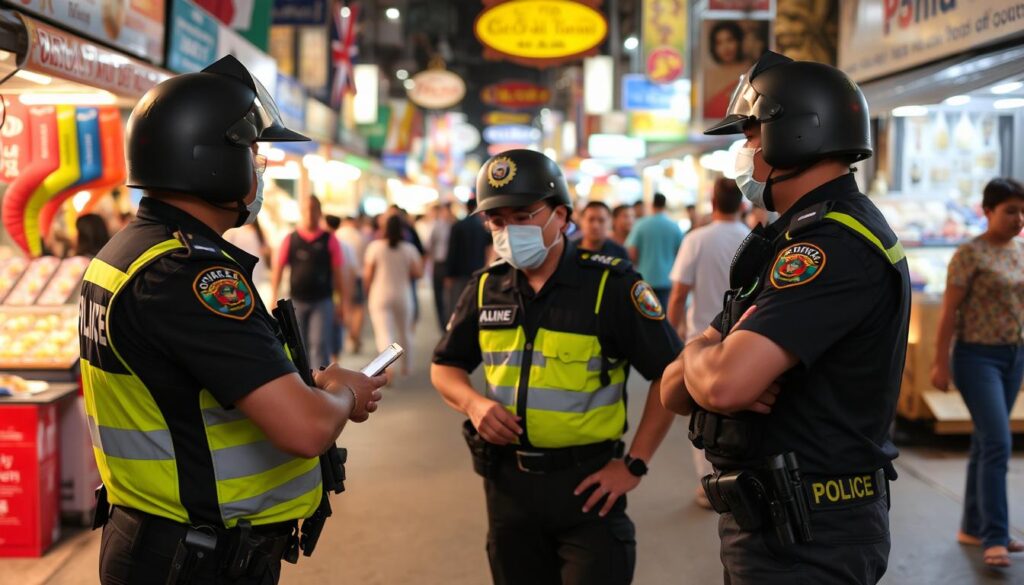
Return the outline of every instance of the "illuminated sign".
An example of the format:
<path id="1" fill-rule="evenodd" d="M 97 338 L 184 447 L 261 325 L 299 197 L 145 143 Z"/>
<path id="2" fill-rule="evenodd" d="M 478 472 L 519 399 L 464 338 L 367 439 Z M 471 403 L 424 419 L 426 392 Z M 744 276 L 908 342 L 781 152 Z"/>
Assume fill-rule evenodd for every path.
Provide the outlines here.
<path id="1" fill-rule="evenodd" d="M 598 11 L 584 4 L 566 0 L 517 0 L 497 4 L 483 11 L 478 17 L 474 25 L 474 32 L 483 45 L 503 55 L 531 59 L 559 59 L 581 55 L 595 48 L 605 39 L 608 27 L 604 16 Z"/>

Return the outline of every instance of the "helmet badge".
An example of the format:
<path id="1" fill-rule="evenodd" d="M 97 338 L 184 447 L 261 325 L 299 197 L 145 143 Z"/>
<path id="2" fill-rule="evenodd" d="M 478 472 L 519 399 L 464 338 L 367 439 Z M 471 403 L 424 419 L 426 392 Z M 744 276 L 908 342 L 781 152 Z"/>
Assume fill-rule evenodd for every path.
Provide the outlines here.
<path id="1" fill-rule="evenodd" d="M 502 156 L 494 159 L 490 164 L 488 168 L 487 179 L 489 184 L 494 188 L 500 188 L 506 185 L 512 181 L 516 174 L 517 168 L 515 163 L 507 157 Z"/>

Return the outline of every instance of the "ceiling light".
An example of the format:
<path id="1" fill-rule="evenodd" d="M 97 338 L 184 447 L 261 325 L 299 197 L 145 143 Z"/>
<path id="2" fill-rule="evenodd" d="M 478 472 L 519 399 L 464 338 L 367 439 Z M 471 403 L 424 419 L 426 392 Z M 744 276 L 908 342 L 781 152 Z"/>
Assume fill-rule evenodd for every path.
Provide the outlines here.
<path id="1" fill-rule="evenodd" d="M 15 76 L 21 79 L 39 84 L 46 85 L 52 83 L 52 78 L 46 75 L 24 70 L 18 70 L 15 74 Z"/>
<path id="2" fill-rule="evenodd" d="M 403 81 L 409 78 L 409 74 L 407 70 L 403 69 L 400 69 L 396 71 L 396 76 L 399 80 L 403 80 Z"/>
<path id="3" fill-rule="evenodd" d="M 116 103 L 116 96 L 109 92 L 101 91 L 102 92 L 84 93 L 39 93 L 35 92 L 22 94 L 19 98 L 23 104 L 32 106 L 33 105 L 110 105 Z"/>
<path id="4" fill-rule="evenodd" d="M 996 109 L 1008 109 L 1024 107 L 1024 98 L 1008 98 L 1004 99 L 996 100 L 992 106 Z"/>
<path id="5" fill-rule="evenodd" d="M 393 7 L 386 9 L 385 14 L 386 17 L 391 20 L 398 20 L 400 17 L 400 12 L 398 8 Z"/>
<path id="6" fill-rule="evenodd" d="M 955 106 L 960 106 L 965 105 L 971 101 L 971 97 L 967 95 L 956 95 L 948 98 L 943 101 L 944 105 Z"/>
<path id="7" fill-rule="evenodd" d="M 403 84 L 405 88 L 406 89 L 411 91 L 416 86 L 415 82 L 411 79 L 406 79 Z"/>
<path id="8" fill-rule="evenodd" d="M 892 109 L 892 116 L 897 117 L 918 117 L 927 115 L 928 111 L 925 106 L 917 105 L 911 105 L 907 106 L 903 106 Z"/>
<path id="9" fill-rule="evenodd" d="M 639 45 L 639 39 L 635 36 L 630 36 L 626 38 L 623 44 L 624 48 L 629 51 L 635 50 Z"/>
<path id="10" fill-rule="evenodd" d="M 346 18 L 350 17 L 351 13 L 350 7 L 344 6 L 340 9 L 340 14 L 342 18 Z"/>
<path id="11" fill-rule="evenodd" d="M 994 86 L 990 89 L 992 93 L 1001 95 L 1004 94 L 1011 93 L 1018 90 L 1022 87 L 1024 87 L 1024 83 L 1020 82 L 1010 82 Z"/>

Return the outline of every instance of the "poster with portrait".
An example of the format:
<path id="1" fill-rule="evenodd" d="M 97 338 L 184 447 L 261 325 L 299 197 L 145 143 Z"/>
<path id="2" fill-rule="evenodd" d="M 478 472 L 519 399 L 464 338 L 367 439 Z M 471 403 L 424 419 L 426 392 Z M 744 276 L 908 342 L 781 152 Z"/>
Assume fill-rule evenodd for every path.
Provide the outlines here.
<path id="1" fill-rule="evenodd" d="M 739 79 L 764 52 L 770 48 L 770 20 L 706 20 L 702 22 L 700 41 L 701 47 L 701 79 L 700 100 L 702 116 L 705 120 L 714 120 L 724 117 L 731 97 Z"/>
<path id="2" fill-rule="evenodd" d="M 796 60 L 806 60 L 835 65 L 838 40 L 838 7 L 835 0 L 776 0 L 775 39 L 776 43 L 774 50 Z"/>

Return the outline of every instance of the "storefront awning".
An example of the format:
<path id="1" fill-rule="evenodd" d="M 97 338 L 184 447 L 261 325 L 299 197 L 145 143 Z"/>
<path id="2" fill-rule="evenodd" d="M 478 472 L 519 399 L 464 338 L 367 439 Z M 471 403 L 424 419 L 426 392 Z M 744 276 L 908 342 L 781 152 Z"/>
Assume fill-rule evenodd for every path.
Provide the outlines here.
<path id="1" fill-rule="evenodd" d="M 14 11 L 0 9 L 0 80 L 16 71 L 26 72 L 15 75 L 0 85 L 0 91 L 7 94 L 42 92 L 55 94 L 102 90 L 111 93 L 121 105 L 129 107 L 149 89 L 170 75 L 165 71 L 61 29 Z"/>
<path id="2" fill-rule="evenodd" d="M 1024 74 L 1024 45 L 1017 44 L 999 50 L 976 55 L 960 56 L 934 64 L 914 69 L 882 79 L 862 84 L 861 88 L 866 96 L 872 116 L 888 113 L 894 108 L 909 105 L 923 105 L 936 104 L 953 95 L 965 94 Z"/>

